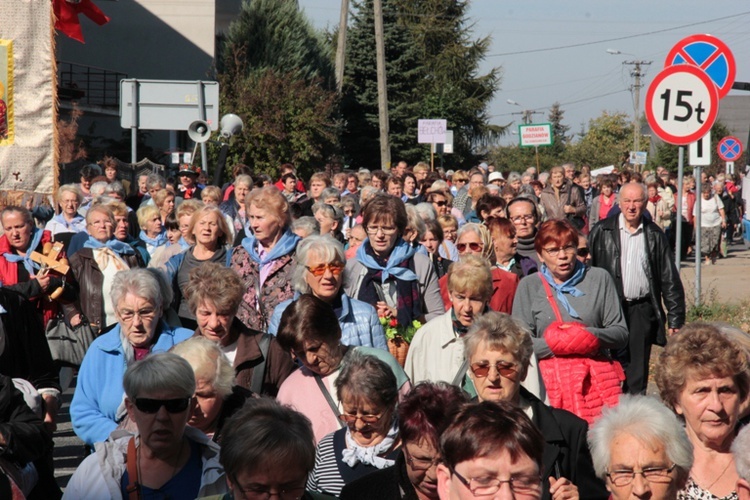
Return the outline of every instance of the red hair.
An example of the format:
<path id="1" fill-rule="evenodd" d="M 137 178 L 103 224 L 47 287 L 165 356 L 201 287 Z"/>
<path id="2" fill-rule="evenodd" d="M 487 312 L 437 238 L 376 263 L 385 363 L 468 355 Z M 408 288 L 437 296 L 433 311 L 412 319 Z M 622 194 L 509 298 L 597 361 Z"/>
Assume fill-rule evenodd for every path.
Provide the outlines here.
<path id="1" fill-rule="evenodd" d="M 561 248 L 570 245 L 577 247 L 578 243 L 578 232 L 574 226 L 567 220 L 563 219 L 547 220 L 542 224 L 535 238 L 534 247 L 537 253 L 541 254 L 543 248 L 550 246 Z"/>

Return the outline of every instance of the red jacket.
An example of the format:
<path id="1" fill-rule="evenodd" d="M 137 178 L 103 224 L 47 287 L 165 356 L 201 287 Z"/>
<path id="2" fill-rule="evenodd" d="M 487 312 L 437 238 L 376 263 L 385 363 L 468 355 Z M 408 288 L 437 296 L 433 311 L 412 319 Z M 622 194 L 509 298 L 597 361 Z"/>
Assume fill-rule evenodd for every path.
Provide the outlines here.
<path id="1" fill-rule="evenodd" d="M 488 305 L 493 311 L 511 314 L 513 302 L 519 280 L 518 275 L 496 268 L 492 268 L 493 286 L 493 293 Z M 451 308 L 452 304 L 449 296 L 448 285 L 448 276 L 447 274 L 439 279 L 440 292 L 447 312 Z"/>

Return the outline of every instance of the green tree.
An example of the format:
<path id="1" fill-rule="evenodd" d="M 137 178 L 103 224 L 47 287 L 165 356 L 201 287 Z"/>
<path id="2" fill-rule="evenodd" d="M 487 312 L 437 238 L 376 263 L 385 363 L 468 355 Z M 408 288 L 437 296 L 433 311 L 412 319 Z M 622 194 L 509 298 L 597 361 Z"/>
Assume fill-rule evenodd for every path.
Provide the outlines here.
<path id="1" fill-rule="evenodd" d="M 562 109 L 559 102 L 555 102 L 550 109 L 548 116 L 548 119 L 552 126 L 553 138 L 553 144 L 551 148 L 549 148 L 552 155 L 558 158 L 564 157 L 567 145 L 570 143 L 571 137 L 567 134 L 571 127 L 563 124 L 564 111 Z"/>
<path id="2" fill-rule="evenodd" d="M 566 160 L 575 162 L 579 164 L 587 164 L 594 168 L 610 165 L 620 166 L 623 162 L 627 160 L 632 143 L 633 128 L 628 116 L 624 113 L 610 113 L 605 111 L 597 118 L 590 120 L 588 130 L 579 142 L 569 146 L 565 151 Z"/>
<path id="3" fill-rule="evenodd" d="M 716 121 L 711 129 L 711 142 L 710 147 L 711 165 L 703 168 L 710 174 L 714 174 L 725 171 L 726 167 L 726 163 L 718 156 L 717 150 L 718 144 L 724 137 L 732 135 L 729 129 L 720 121 Z M 653 161 L 648 163 L 650 167 L 663 166 L 673 172 L 677 172 L 678 168 L 678 154 L 679 146 L 666 143 L 660 143 L 657 147 Z M 690 163 L 689 146 L 684 146 L 684 168 L 686 173 L 692 173 L 692 167 Z M 735 163 L 735 171 L 740 171 L 739 168 L 745 165 L 744 157 Z"/>

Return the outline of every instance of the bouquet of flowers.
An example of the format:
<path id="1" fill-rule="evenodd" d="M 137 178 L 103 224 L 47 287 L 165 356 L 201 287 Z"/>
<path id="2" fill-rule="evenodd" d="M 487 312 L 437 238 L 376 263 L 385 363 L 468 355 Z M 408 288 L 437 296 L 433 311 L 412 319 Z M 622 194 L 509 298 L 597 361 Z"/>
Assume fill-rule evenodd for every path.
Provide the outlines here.
<path id="1" fill-rule="evenodd" d="M 380 322 L 383 327 L 388 343 L 388 347 L 390 352 L 397 360 L 402 367 L 404 365 L 409 346 L 417 330 L 423 326 L 419 320 L 413 320 L 411 324 L 401 325 L 396 317 L 386 318 L 388 317 L 380 317 Z"/>

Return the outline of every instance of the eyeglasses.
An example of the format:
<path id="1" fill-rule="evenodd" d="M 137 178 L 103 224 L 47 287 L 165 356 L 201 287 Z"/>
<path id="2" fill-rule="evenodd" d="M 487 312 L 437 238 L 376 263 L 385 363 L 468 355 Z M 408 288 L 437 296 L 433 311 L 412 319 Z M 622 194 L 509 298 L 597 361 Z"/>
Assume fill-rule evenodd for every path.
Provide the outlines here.
<path id="1" fill-rule="evenodd" d="M 410 465 L 413 470 L 418 471 L 424 471 L 428 470 L 434 466 L 440 464 L 444 460 L 440 456 L 429 459 L 417 458 L 412 457 L 404 447 L 404 453 L 407 461 Z"/>
<path id="2" fill-rule="evenodd" d="M 439 207 L 443 207 L 447 205 L 447 201 L 434 201 L 433 204 Z"/>
<path id="3" fill-rule="evenodd" d="M 460 253 L 462 253 L 466 250 L 467 246 L 471 251 L 476 252 L 481 252 L 483 249 L 483 245 L 479 243 L 475 242 L 471 242 L 469 243 L 457 243 L 456 247 Z"/>
<path id="4" fill-rule="evenodd" d="M 186 411 L 192 399 L 190 396 L 186 398 L 166 399 L 135 398 L 134 404 L 139 411 L 149 414 L 154 414 L 158 412 L 163 405 L 170 414 L 176 414 Z"/>
<path id="5" fill-rule="evenodd" d="M 268 486 L 260 486 L 262 485 L 244 487 L 239 485 L 235 477 L 232 482 L 235 486 L 235 498 L 237 498 L 236 491 L 242 492 L 243 498 L 250 500 L 265 500 L 270 498 L 275 495 L 282 500 L 298 500 L 304 495 L 305 489 L 304 484 L 294 486 L 290 485 L 283 486 L 280 488 L 275 488 L 276 492 L 271 492 L 272 488 Z"/>
<path id="6" fill-rule="evenodd" d="M 132 320 L 137 316 L 141 318 L 141 320 L 147 320 L 151 319 L 155 316 L 156 312 L 156 308 L 147 308 L 136 311 L 132 311 L 127 309 L 119 311 L 119 315 L 122 320 L 128 322 Z"/>
<path id="7" fill-rule="evenodd" d="M 385 414 L 385 412 L 378 415 L 351 414 L 347 413 L 343 413 L 339 415 L 339 419 L 347 424 L 352 425 L 359 419 L 364 423 L 368 425 L 373 425 L 380 421 L 380 420 Z"/>
<path id="8" fill-rule="evenodd" d="M 557 256 L 562 252 L 566 254 L 571 254 L 576 253 L 577 247 L 573 245 L 566 245 L 568 246 L 557 248 L 559 247 L 551 248 L 545 248 L 543 249 L 548 255 L 553 256 Z"/>
<path id="9" fill-rule="evenodd" d="M 525 474 L 513 475 L 509 480 L 501 480 L 495 477 L 465 478 L 454 469 L 451 471 L 459 480 L 462 484 L 468 488 L 474 496 L 485 496 L 494 495 L 500 488 L 503 483 L 508 483 L 512 491 L 517 494 L 524 495 L 538 495 L 541 491 L 541 477 L 537 475 Z"/>
<path id="10" fill-rule="evenodd" d="M 515 224 L 519 224 L 523 222 L 533 222 L 535 218 L 534 215 L 519 215 L 521 216 L 516 216 L 509 219 Z"/>
<path id="11" fill-rule="evenodd" d="M 476 377 L 481 378 L 487 377 L 492 367 L 494 366 L 497 372 L 504 377 L 514 379 L 517 374 L 517 368 L 515 364 L 503 361 L 497 361 L 496 363 L 492 364 L 485 362 L 475 363 L 471 364 L 470 368 Z"/>
<path id="12" fill-rule="evenodd" d="M 330 270 L 331 273 L 336 276 L 340 275 L 344 268 L 344 264 L 340 263 L 330 263 L 326 264 L 322 264 L 314 267 L 305 266 L 308 271 L 315 277 L 321 277 L 325 275 L 326 271 Z"/>
<path id="13" fill-rule="evenodd" d="M 384 235 L 388 236 L 392 235 L 396 233 L 397 229 L 396 227 L 375 227 L 368 226 L 366 229 L 366 233 L 373 236 L 377 234 L 380 230 Z"/>
<path id="14" fill-rule="evenodd" d="M 589 253 L 589 248 L 585 247 L 583 247 L 577 249 L 577 255 L 580 257 L 588 257 Z"/>
<path id="15" fill-rule="evenodd" d="M 644 479 L 652 483 L 668 483 L 673 479 L 669 474 L 676 468 L 676 463 L 669 467 L 653 467 L 640 470 L 642 471 L 630 470 L 618 470 L 606 473 L 612 483 L 616 486 L 628 486 L 634 479 L 636 474 L 640 474 Z"/>

